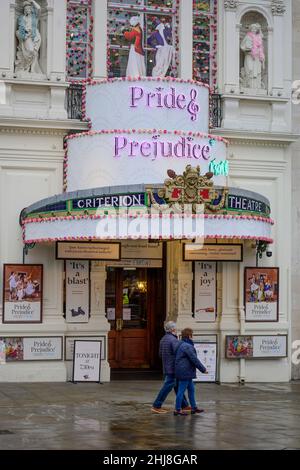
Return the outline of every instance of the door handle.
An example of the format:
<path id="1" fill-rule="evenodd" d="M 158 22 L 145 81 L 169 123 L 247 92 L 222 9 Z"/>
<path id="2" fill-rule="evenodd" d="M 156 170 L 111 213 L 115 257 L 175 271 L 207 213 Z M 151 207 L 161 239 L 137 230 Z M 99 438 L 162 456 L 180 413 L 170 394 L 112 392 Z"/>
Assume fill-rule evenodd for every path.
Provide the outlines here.
<path id="1" fill-rule="evenodd" d="M 116 322 L 116 331 L 122 331 L 123 327 L 123 319 L 117 319 Z"/>

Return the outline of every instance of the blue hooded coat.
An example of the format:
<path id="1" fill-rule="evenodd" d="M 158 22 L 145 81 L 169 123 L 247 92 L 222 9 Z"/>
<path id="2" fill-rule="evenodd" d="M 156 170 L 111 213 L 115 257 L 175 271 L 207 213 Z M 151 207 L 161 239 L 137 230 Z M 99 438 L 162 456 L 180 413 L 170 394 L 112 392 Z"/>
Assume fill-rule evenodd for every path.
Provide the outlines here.
<path id="1" fill-rule="evenodd" d="M 196 369 L 200 370 L 203 374 L 206 370 L 205 366 L 201 363 L 197 356 L 193 341 L 190 339 L 184 339 L 180 341 L 178 346 L 175 361 L 175 377 L 179 380 L 188 380 L 196 378 Z"/>

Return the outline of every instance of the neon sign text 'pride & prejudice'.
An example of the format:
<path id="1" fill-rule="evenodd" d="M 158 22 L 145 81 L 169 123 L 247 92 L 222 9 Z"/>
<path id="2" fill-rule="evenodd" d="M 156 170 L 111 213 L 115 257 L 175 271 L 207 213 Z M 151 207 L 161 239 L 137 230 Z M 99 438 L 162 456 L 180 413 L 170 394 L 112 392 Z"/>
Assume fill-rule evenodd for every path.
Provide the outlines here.
<path id="1" fill-rule="evenodd" d="M 190 114 L 190 119 L 193 121 L 197 120 L 200 107 L 196 100 L 197 100 L 198 92 L 195 88 L 191 89 L 189 98 L 183 93 L 177 94 L 176 90 L 173 86 L 166 92 L 163 87 L 157 87 L 155 92 L 151 91 L 147 92 L 141 87 L 133 86 L 135 87 L 130 87 L 130 108 L 136 108 L 142 103 L 145 107 L 154 108 L 161 108 L 185 110 Z"/>

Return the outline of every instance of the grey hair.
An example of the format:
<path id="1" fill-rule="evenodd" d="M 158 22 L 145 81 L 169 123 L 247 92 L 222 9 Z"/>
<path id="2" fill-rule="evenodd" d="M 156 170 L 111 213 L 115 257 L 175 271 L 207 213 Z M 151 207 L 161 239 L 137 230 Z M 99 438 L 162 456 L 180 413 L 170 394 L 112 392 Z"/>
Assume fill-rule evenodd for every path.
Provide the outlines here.
<path id="1" fill-rule="evenodd" d="M 175 329 L 176 329 L 176 323 L 172 321 L 169 321 L 165 323 L 164 328 L 166 332 L 170 332 Z"/>

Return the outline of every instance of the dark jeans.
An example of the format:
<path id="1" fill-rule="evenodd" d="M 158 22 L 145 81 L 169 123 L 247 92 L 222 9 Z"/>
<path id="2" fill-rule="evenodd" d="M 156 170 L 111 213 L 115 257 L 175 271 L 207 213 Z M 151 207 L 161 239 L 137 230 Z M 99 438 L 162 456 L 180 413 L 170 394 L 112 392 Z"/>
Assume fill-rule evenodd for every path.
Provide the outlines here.
<path id="1" fill-rule="evenodd" d="M 191 380 L 179 380 L 178 383 L 178 390 L 177 394 L 176 399 L 175 409 L 179 411 L 181 407 L 182 402 L 184 394 L 187 388 L 190 404 L 192 409 L 196 409 L 197 407 L 195 399 L 195 389 L 193 379 L 189 379 Z"/>
<path id="2" fill-rule="evenodd" d="M 178 381 L 176 380 L 174 375 L 165 375 L 164 382 L 163 386 L 157 396 L 153 404 L 154 409 L 155 408 L 161 408 L 161 407 L 166 398 L 173 388 L 177 396 L 178 385 Z M 182 393 L 182 408 L 189 406 L 187 401 L 184 395 Z"/>

